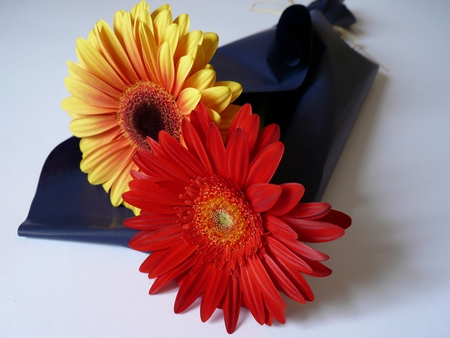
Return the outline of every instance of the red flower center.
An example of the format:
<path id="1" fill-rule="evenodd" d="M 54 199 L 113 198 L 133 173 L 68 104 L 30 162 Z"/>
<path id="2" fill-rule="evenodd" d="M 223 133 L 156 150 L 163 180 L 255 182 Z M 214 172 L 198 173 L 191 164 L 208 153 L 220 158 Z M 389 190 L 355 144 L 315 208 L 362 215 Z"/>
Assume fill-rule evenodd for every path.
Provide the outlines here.
<path id="1" fill-rule="evenodd" d="M 186 193 L 183 197 L 188 205 L 192 205 L 192 211 L 181 217 L 189 222 L 183 226 L 187 230 L 185 238 L 187 242 L 198 245 L 198 253 L 210 257 L 212 261 L 218 262 L 220 268 L 227 262 L 232 264 L 227 267 L 232 268 L 236 262 L 241 265 L 242 259 L 256 253 L 261 246 L 262 224 L 260 214 L 252 211 L 242 192 L 232 189 L 226 180 L 218 176 L 214 176 L 207 178 L 199 178 L 188 188 Z"/>
<path id="2" fill-rule="evenodd" d="M 172 95 L 160 86 L 152 82 L 139 82 L 129 87 L 124 91 L 119 100 L 119 106 L 117 116 L 123 135 L 137 148 L 146 150 L 150 149 L 146 139 L 147 136 L 157 140 L 159 131 L 164 130 L 177 140 L 181 141 L 181 123 L 182 117 L 179 113 L 179 109 L 177 103 Z"/>

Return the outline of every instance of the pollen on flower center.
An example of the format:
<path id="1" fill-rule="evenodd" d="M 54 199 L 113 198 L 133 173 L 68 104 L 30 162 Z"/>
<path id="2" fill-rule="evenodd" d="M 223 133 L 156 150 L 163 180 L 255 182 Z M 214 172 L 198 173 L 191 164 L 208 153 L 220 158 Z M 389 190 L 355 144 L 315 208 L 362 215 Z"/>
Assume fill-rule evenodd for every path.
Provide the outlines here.
<path id="1" fill-rule="evenodd" d="M 230 187 L 224 179 L 217 176 L 208 178 L 197 179 L 194 189 L 191 187 L 192 191 L 196 191 L 196 198 L 192 201 L 194 211 L 193 224 L 199 234 L 204 238 L 207 243 L 212 244 L 226 250 L 230 249 L 233 250 L 250 244 L 254 248 L 260 247 L 260 235 L 262 231 L 260 214 L 252 212 L 242 193 Z"/>
<path id="2" fill-rule="evenodd" d="M 177 140 L 180 141 L 181 137 L 181 123 L 182 117 L 174 97 L 162 87 L 150 81 L 145 82 L 141 81 L 127 88 L 120 97 L 118 110 L 117 114 L 122 133 L 130 142 L 135 147 L 141 149 L 150 150 L 146 138 L 148 136 L 157 141 L 159 131 L 164 130 Z"/>
<path id="3" fill-rule="evenodd" d="M 220 230 L 225 231 L 229 231 L 233 228 L 234 223 L 231 217 L 227 212 L 227 211 L 223 209 L 219 209 L 213 212 L 212 213 L 212 219 L 215 224 Z"/>

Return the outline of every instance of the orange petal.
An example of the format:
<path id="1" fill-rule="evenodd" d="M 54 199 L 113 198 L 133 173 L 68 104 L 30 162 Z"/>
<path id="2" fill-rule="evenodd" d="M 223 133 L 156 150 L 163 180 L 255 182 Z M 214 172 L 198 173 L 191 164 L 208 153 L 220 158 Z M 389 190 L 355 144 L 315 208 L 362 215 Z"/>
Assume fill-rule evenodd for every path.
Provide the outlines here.
<path id="1" fill-rule="evenodd" d="M 158 73 L 159 84 L 165 88 L 169 92 L 171 92 L 175 76 L 175 72 L 170 43 L 164 42 L 159 48 L 157 57 L 158 59 Z"/>
<path id="2" fill-rule="evenodd" d="M 101 41 L 100 46 L 105 57 L 114 69 L 120 76 L 124 82 L 130 85 L 138 81 L 139 78 L 132 66 L 127 54 L 116 36 L 107 23 L 103 21 L 99 21 L 96 25 L 94 31 L 99 41 Z"/>
<path id="3" fill-rule="evenodd" d="M 119 128 L 117 122 L 117 117 L 114 115 L 93 115 L 91 116 L 84 117 L 73 119 L 70 123 L 70 129 L 73 134 L 74 135 L 80 138 L 92 136 L 106 131 L 113 128 Z"/>
<path id="4" fill-rule="evenodd" d="M 75 97 L 71 96 L 63 100 L 61 105 L 63 109 L 67 111 L 70 116 L 76 118 L 82 115 L 101 114 L 115 114 L 117 109 L 118 108 L 114 108 L 102 107 L 104 108 L 92 106 L 88 103 L 82 101 Z"/>
<path id="5" fill-rule="evenodd" d="M 140 43 L 139 38 L 134 36 L 133 29 L 133 25 L 131 21 L 131 17 L 130 13 L 126 12 L 121 19 L 121 23 L 120 25 L 123 36 L 123 40 L 122 44 L 132 64 L 140 79 L 144 80 L 148 78 L 148 74 L 146 71 L 142 57 L 140 53 Z M 139 46 L 138 46 L 136 42 L 139 42 Z"/>
<path id="6" fill-rule="evenodd" d="M 127 86 L 125 82 L 120 78 L 116 72 L 104 57 L 100 51 L 95 49 L 92 45 L 85 40 L 80 37 L 77 41 L 76 51 L 78 59 L 80 62 L 83 68 L 90 72 L 97 77 L 109 84 L 120 90 L 124 90 Z"/>
<path id="7" fill-rule="evenodd" d="M 142 47 L 142 54 L 146 68 L 152 82 L 157 83 L 158 81 L 158 77 L 156 68 L 157 62 L 157 53 L 158 49 L 157 44 L 152 31 L 147 24 L 141 22 L 139 29 L 139 36 Z"/>
<path id="8" fill-rule="evenodd" d="M 117 109 L 117 100 L 113 99 L 97 89 L 96 89 L 81 81 L 68 77 L 66 77 L 64 81 L 67 89 L 71 94 L 83 102 L 88 103 L 94 106 L 103 107 L 101 108 Z"/>
<path id="9" fill-rule="evenodd" d="M 118 100 L 123 93 L 112 86 L 98 78 L 91 73 L 80 67 L 80 65 L 76 63 L 71 62 L 67 62 L 70 77 L 74 78 L 77 77 L 90 86 L 99 90 L 114 99 Z"/>
<path id="10" fill-rule="evenodd" d="M 83 154 L 83 158 L 80 164 L 81 171 L 88 173 L 88 179 L 91 184 L 99 184 L 104 182 L 110 178 L 128 162 L 131 160 L 131 156 L 134 150 L 127 143 L 122 140 L 117 140 L 101 146 L 88 153 Z"/>

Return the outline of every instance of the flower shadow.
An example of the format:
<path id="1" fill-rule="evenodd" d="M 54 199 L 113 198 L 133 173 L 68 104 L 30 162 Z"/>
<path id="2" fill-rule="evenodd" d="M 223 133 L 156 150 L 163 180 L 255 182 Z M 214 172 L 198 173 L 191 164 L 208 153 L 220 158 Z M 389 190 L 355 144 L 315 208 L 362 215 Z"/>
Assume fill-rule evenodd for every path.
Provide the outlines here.
<path id="1" fill-rule="evenodd" d="M 284 297 L 287 304 L 286 314 L 287 322 L 292 321 L 306 325 L 311 325 L 327 313 L 357 313 L 356 306 L 352 306 L 352 300 L 357 297 L 358 289 L 370 290 L 376 288 L 398 270 L 398 265 L 406 250 L 403 244 L 394 240 L 397 236 L 395 226 L 384 219 L 380 213 L 375 208 L 373 201 L 359 189 L 357 180 L 366 154 L 367 147 L 370 143 L 371 132 L 377 118 L 377 113 L 388 79 L 384 74 L 379 73 L 367 98 L 350 138 L 358 142 L 349 142 L 341 157 L 343 171 L 339 169 L 339 164 L 333 175 L 339 179 L 330 181 L 324 200 L 335 204 L 336 209 L 349 213 L 353 219 L 353 224 L 346 232 L 344 237 L 332 243 L 328 243 L 314 246 L 319 250 L 324 252 L 330 256 L 330 260 L 324 263 L 333 270 L 332 276 L 324 278 L 307 278 L 316 298 L 314 302 L 303 305 Z"/>

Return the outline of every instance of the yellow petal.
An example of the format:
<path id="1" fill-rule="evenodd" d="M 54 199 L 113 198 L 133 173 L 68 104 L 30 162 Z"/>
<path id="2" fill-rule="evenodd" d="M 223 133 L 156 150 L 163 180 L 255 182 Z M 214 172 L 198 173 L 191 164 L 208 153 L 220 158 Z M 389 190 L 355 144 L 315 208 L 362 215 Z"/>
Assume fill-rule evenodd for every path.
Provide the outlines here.
<path id="1" fill-rule="evenodd" d="M 97 39 L 93 30 L 91 30 L 88 34 L 87 42 L 97 51 L 102 55 L 103 55 Z"/>
<path id="2" fill-rule="evenodd" d="M 98 51 L 90 44 L 85 40 L 80 37 L 77 41 L 76 49 L 78 58 L 83 68 L 90 72 L 97 77 L 101 79 L 112 86 L 120 90 L 124 90 L 126 87 L 126 85 L 107 61 L 99 51 Z"/>
<path id="3" fill-rule="evenodd" d="M 201 94 L 202 97 L 201 100 L 207 107 L 219 113 L 223 111 L 230 102 L 231 98 L 231 91 L 229 87 L 223 86 L 214 87 L 208 88 L 202 91 Z"/>
<path id="4" fill-rule="evenodd" d="M 71 94 L 80 100 L 84 102 L 88 103 L 93 106 L 113 109 L 117 109 L 117 100 L 110 97 L 98 90 L 81 81 L 67 77 L 66 77 L 64 81 L 67 89 Z"/>
<path id="5" fill-rule="evenodd" d="M 120 131 L 117 121 L 117 115 L 93 115 L 91 116 L 84 116 L 80 118 L 73 119 L 70 123 L 70 131 L 76 136 L 80 138 L 87 137 L 102 133 L 110 129 L 115 128 L 117 132 L 121 132 Z"/>
<path id="6" fill-rule="evenodd" d="M 158 74 L 159 84 L 165 88 L 169 92 L 171 92 L 174 80 L 175 72 L 170 44 L 168 42 L 164 42 L 160 47 L 158 51 Z"/>
<path id="7" fill-rule="evenodd" d="M 141 0 L 141 2 L 137 4 L 132 8 L 131 13 L 133 20 L 142 13 L 144 12 L 149 13 L 150 8 L 148 4 L 147 4 L 145 0 Z"/>
<path id="8" fill-rule="evenodd" d="M 111 86 L 107 83 L 98 78 L 91 73 L 87 71 L 80 67 L 78 63 L 67 62 L 69 70 L 69 74 L 71 71 L 77 77 L 88 85 L 104 93 L 113 99 L 117 100 L 121 97 L 122 92 Z M 70 74 L 73 79 L 75 77 Z"/>
<path id="9" fill-rule="evenodd" d="M 167 4 L 163 4 L 165 5 L 162 5 L 152 12 L 151 16 L 154 21 L 156 18 L 161 12 L 166 11 L 171 11 L 171 6 Z"/>
<path id="10" fill-rule="evenodd" d="M 140 52 L 136 44 L 136 40 L 133 33 L 133 25 L 131 21 L 131 17 L 130 13 L 124 13 L 121 24 L 123 37 L 123 43 L 127 54 L 131 62 L 133 67 L 136 71 L 140 79 L 144 80 L 148 80 L 148 75 L 145 68 Z"/>
<path id="11" fill-rule="evenodd" d="M 160 45 L 164 42 L 163 38 L 164 36 L 164 32 L 167 28 L 168 26 L 172 24 L 172 16 L 170 11 L 168 10 L 162 10 L 162 11 L 158 13 L 154 19 L 154 26 L 155 38 L 157 42 L 158 45 Z M 153 13 L 152 16 L 153 18 Z"/>
<path id="12" fill-rule="evenodd" d="M 70 116 L 75 117 L 79 117 L 80 115 L 103 114 L 116 114 L 117 108 L 105 108 L 97 107 L 93 106 L 88 103 L 82 101 L 75 97 L 71 96 L 63 100 L 61 105 L 63 109 L 67 111 Z"/>
<path id="13" fill-rule="evenodd" d="M 214 70 L 210 69 L 203 69 L 195 73 L 186 80 L 183 86 L 184 88 L 191 87 L 195 88 L 201 91 L 207 88 L 212 87 L 215 83 L 216 78 L 216 74 Z"/>
<path id="14" fill-rule="evenodd" d="M 88 179 L 91 184 L 101 184 L 110 178 L 128 162 L 131 160 L 131 157 L 134 150 L 127 143 L 122 140 L 118 140 L 103 145 L 88 153 L 83 153 L 83 158 L 80 164 L 80 167 L 83 172 L 88 173 Z"/>
<path id="15" fill-rule="evenodd" d="M 158 81 L 158 77 L 156 68 L 157 62 L 157 54 L 158 48 L 154 37 L 148 25 L 142 22 L 141 23 L 139 29 L 139 37 L 141 42 L 144 62 L 148 73 L 152 82 L 157 83 Z"/>
<path id="16" fill-rule="evenodd" d="M 120 130 L 111 129 L 102 133 L 88 137 L 82 138 L 80 141 L 80 150 L 84 153 L 88 153 L 103 145 L 111 142 L 115 140 L 122 140 L 122 142 L 129 144 L 129 141 L 123 137 Z"/>
<path id="17" fill-rule="evenodd" d="M 124 49 L 115 35 L 107 23 L 103 21 L 98 21 L 94 31 L 100 42 L 101 40 L 100 47 L 105 57 L 116 72 L 126 84 L 130 85 L 138 81 L 139 79 L 131 64 L 131 63 Z"/>
<path id="18" fill-rule="evenodd" d="M 162 41 L 159 43 L 167 42 L 170 44 L 172 53 L 171 58 L 175 57 L 174 56 L 174 53 L 177 47 L 179 39 L 179 28 L 177 24 L 170 24 L 165 30 L 162 36 Z"/>
<path id="19" fill-rule="evenodd" d="M 192 74 L 202 69 L 204 69 L 204 67 L 206 63 L 205 61 L 205 57 L 203 49 L 201 46 L 197 46 L 188 53 L 194 57 L 194 64 L 190 74 Z"/>
<path id="20" fill-rule="evenodd" d="M 182 37 L 189 33 L 190 23 L 190 19 L 189 15 L 185 14 L 181 14 L 181 15 L 177 17 L 173 22 L 179 25 L 179 36 Z"/>
<path id="21" fill-rule="evenodd" d="M 216 83 L 216 86 L 226 86 L 230 88 L 232 93 L 232 96 L 230 102 L 234 102 L 239 96 L 242 93 L 243 89 L 241 84 L 237 82 L 231 81 L 221 81 Z"/>
<path id="22" fill-rule="evenodd" d="M 174 86 L 172 90 L 172 94 L 173 94 L 175 98 L 179 96 L 178 95 L 183 86 L 184 82 L 186 79 L 192 67 L 194 60 L 192 56 L 187 55 L 182 57 L 181 57 L 178 62 L 176 68 L 176 76 Z"/>
<path id="23" fill-rule="evenodd" d="M 130 170 L 138 170 L 137 166 L 130 160 L 118 173 L 113 181 L 110 192 L 110 197 L 111 203 L 115 206 L 121 205 L 123 201 L 122 196 L 123 193 L 129 190 L 129 183 L 132 178 L 130 174 Z"/>
<path id="24" fill-rule="evenodd" d="M 178 43 L 177 49 L 175 53 L 175 59 L 177 60 L 183 56 L 186 55 L 191 54 L 192 56 L 192 50 L 196 49 L 198 45 L 202 42 L 203 38 L 203 34 L 201 31 L 197 30 L 195 31 L 189 32 L 188 34 L 181 37 L 179 42 Z"/>
<path id="25" fill-rule="evenodd" d="M 202 41 L 202 46 L 204 53 L 205 63 L 208 63 L 216 52 L 219 42 L 219 40 L 218 35 L 214 33 L 208 32 L 209 33 L 204 33 L 203 42 Z"/>
<path id="26" fill-rule="evenodd" d="M 180 110 L 180 114 L 184 115 L 184 116 L 188 115 L 192 112 L 200 101 L 200 100 L 202 96 L 201 92 L 196 89 L 192 88 L 185 88 L 180 94 L 177 100 L 178 106 Z"/>
<path id="27" fill-rule="evenodd" d="M 219 125 L 221 122 L 221 115 L 215 111 L 209 108 L 207 108 L 209 114 L 212 121 L 217 125 Z"/>
<path id="28" fill-rule="evenodd" d="M 137 28 L 138 28 L 141 23 L 144 23 L 148 25 L 153 35 L 153 20 L 150 15 L 149 11 L 149 7 L 147 3 L 139 10 L 135 11 L 131 10 L 131 17 L 133 22 Z"/>
<path id="29" fill-rule="evenodd" d="M 126 12 L 122 10 L 115 12 L 113 23 L 114 33 L 118 39 L 122 46 L 125 46 L 124 38 L 123 34 L 124 24 L 123 20 L 125 13 Z"/>

